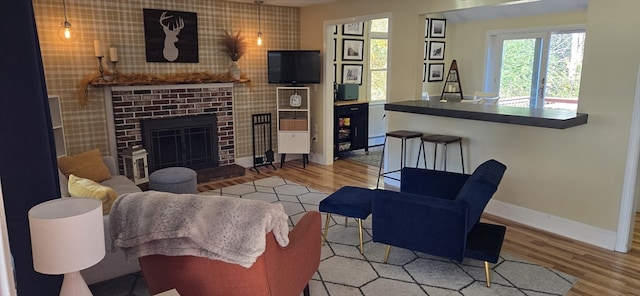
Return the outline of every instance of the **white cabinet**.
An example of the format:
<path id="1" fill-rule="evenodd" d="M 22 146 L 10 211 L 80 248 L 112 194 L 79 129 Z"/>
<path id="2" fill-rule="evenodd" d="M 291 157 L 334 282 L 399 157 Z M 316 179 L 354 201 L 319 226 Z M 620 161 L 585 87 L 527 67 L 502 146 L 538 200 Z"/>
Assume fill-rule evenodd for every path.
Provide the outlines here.
<path id="1" fill-rule="evenodd" d="M 54 137 L 55 141 L 56 155 L 59 158 L 67 155 L 66 146 L 61 109 L 60 98 L 59 96 L 49 96 L 49 104 Z"/>
<path id="2" fill-rule="evenodd" d="M 278 152 L 281 156 L 281 166 L 282 166 L 288 153 L 295 154 L 303 154 L 303 167 L 308 163 L 308 155 L 310 151 L 310 89 L 307 87 L 277 87 L 277 116 Z"/>

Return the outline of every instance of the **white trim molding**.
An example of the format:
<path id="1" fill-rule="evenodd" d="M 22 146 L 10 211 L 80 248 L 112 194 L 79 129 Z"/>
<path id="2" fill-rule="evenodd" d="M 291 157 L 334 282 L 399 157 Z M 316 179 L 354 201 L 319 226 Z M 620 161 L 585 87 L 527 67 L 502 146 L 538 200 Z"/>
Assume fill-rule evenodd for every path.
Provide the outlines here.
<path id="1" fill-rule="evenodd" d="M 616 232 L 599 228 L 564 218 L 533 210 L 511 204 L 497 200 L 491 199 L 484 212 L 506 219 L 513 221 L 538 229 L 596 246 L 610 250 L 614 250 L 616 243 Z"/>

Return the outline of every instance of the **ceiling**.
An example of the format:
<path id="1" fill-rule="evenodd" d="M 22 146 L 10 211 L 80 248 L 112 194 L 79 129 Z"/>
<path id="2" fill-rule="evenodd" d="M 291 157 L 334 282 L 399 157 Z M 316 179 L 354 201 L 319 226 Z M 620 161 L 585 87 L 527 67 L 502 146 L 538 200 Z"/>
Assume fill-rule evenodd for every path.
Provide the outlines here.
<path id="1" fill-rule="evenodd" d="M 263 0 L 264 5 L 282 6 L 289 7 L 301 7 L 332 2 L 339 1 L 337 0 Z M 228 0 L 226 1 L 236 2 L 255 3 L 255 0 Z"/>
<path id="2" fill-rule="evenodd" d="M 588 0 L 519 0 L 510 3 L 492 6 L 488 6 L 444 12 L 443 15 L 448 21 L 455 22 L 476 21 L 490 19 L 518 17 L 541 14 L 565 12 L 570 11 L 587 10 Z M 263 0 L 263 4 L 267 5 L 293 7 L 303 7 L 313 5 L 340 1 L 338 0 Z M 250 3 L 255 3 L 255 0 L 226 0 L 228 1 Z"/>
<path id="3" fill-rule="evenodd" d="M 477 21 L 490 19 L 509 18 L 535 15 L 552 13 L 556 13 L 574 11 L 587 10 L 588 0 L 523 0 L 510 3 L 491 6 L 487 6 L 451 11 L 442 13 L 446 20 L 452 22 L 456 22 Z"/>

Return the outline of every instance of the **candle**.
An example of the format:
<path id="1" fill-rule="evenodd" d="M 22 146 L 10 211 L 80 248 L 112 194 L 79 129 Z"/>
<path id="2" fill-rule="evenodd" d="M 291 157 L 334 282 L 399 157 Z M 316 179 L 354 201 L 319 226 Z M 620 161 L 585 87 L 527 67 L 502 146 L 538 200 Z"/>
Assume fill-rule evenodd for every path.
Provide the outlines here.
<path id="1" fill-rule="evenodd" d="M 118 60 L 117 48 L 113 47 L 110 47 L 110 61 L 113 62 L 117 62 Z"/>
<path id="2" fill-rule="evenodd" d="M 103 57 L 104 55 L 102 49 L 101 42 L 98 40 L 94 40 L 94 46 L 95 56 L 98 57 Z"/>

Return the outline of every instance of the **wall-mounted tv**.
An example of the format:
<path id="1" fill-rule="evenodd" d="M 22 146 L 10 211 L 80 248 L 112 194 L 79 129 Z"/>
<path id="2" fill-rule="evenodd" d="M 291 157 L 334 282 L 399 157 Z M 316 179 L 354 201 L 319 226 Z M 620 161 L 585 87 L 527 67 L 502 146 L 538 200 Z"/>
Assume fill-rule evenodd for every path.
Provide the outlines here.
<path id="1" fill-rule="evenodd" d="M 302 84 L 316 84 L 320 83 L 321 77 L 321 62 L 319 50 L 272 50 L 268 52 L 268 83 L 297 85 Z"/>

